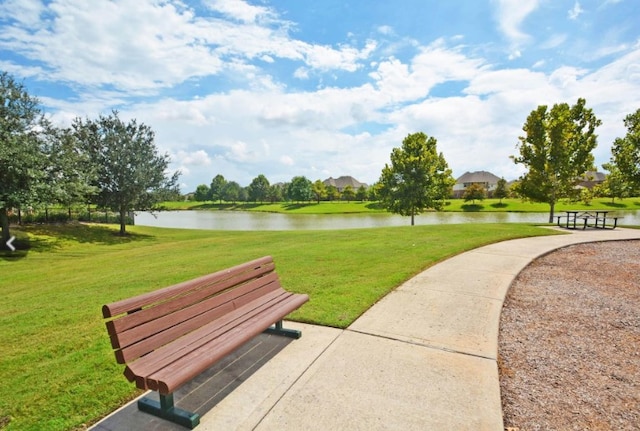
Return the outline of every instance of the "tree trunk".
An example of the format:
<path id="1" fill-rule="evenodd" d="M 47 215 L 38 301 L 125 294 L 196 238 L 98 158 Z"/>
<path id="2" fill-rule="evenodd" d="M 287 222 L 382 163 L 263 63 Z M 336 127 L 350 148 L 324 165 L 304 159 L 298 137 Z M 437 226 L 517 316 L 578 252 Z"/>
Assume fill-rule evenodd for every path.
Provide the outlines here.
<path id="1" fill-rule="evenodd" d="M 2 234 L 0 244 L 0 249 L 4 249 L 7 241 L 11 238 L 9 228 L 9 224 L 8 213 L 6 208 L 0 208 L 0 226 L 2 229 Z"/>
<path id="2" fill-rule="evenodd" d="M 120 212 L 120 228 L 119 235 L 123 236 L 126 235 L 126 229 L 125 225 L 126 217 L 126 210 L 125 208 L 121 208 L 119 214 Z"/>
<path id="3" fill-rule="evenodd" d="M 411 226 L 414 226 L 415 224 L 415 211 L 416 210 L 412 209 L 411 214 Z"/>
<path id="4" fill-rule="evenodd" d="M 551 201 L 553 202 L 550 202 L 550 208 L 549 219 L 549 223 L 553 223 L 554 215 L 555 201 Z"/>

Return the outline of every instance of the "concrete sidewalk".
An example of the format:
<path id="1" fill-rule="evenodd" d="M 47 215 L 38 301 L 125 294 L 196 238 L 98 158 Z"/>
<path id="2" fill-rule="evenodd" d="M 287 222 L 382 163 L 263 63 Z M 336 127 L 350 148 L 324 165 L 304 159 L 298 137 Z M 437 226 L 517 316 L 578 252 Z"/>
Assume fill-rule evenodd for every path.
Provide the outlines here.
<path id="1" fill-rule="evenodd" d="M 504 297 L 514 277 L 536 257 L 565 246 L 585 242 L 612 240 L 640 239 L 640 230 L 618 228 L 614 230 L 575 230 L 566 235 L 510 240 L 472 250 L 439 263 L 406 282 L 377 303 L 346 330 L 292 323 L 287 326 L 302 330 L 303 338 L 291 342 L 275 336 L 263 335 L 176 394 L 176 405 L 200 413 L 202 417 L 198 430 L 449 430 L 503 430 L 497 359 L 499 320 Z M 137 411 L 135 404 L 129 404 L 94 426 L 95 430 L 179 430 L 183 428 Z"/>

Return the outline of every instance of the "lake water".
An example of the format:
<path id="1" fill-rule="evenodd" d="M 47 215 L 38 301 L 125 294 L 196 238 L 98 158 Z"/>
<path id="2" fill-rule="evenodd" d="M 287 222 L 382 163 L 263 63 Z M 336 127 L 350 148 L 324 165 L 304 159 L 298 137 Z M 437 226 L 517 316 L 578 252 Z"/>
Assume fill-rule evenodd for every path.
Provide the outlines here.
<path id="1" fill-rule="evenodd" d="M 166 211 L 153 214 L 146 212 L 137 213 L 134 222 L 138 225 L 160 227 L 238 231 L 257 230 L 317 230 L 366 228 L 410 225 L 410 218 L 386 213 L 330 215 L 309 215 L 232 211 L 192 211 Z M 548 221 L 548 213 L 535 213 L 429 212 L 415 217 L 415 225 L 477 223 L 544 223 Z M 624 217 L 618 223 L 630 225 L 640 225 L 640 211 L 616 211 L 616 215 Z"/>

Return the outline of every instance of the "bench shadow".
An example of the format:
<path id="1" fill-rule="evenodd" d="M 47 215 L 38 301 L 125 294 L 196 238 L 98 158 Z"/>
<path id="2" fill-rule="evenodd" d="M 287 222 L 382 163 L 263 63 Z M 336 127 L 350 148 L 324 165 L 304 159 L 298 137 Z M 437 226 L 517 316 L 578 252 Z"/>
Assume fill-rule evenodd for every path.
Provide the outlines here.
<path id="1" fill-rule="evenodd" d="M 287 346 L 294 339 L 275 335 L 261 334 L 250 341 L 205 371 L 187 384 L 176 391 L 174 395 L 175 405 L 185 410 L 197 413 L 202 417 L 206 414 L 271 359 Z M 148 431 L 182 431 L 186 428 L 138 410 L 137 401 L 129 404 L 95 425 L 92 429 L 98 431 L 135 430 Z M 152 392 L 144 395 L 151 399 L 158 400 L 157 392 Z"/>

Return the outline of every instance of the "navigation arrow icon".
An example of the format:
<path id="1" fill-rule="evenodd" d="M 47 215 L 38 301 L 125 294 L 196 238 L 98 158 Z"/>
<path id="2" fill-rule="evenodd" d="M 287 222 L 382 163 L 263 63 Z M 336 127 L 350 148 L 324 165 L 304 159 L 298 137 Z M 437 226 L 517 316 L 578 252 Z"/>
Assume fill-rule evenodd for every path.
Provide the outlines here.
<path id="1" fill-rule="evenodd" d="M 7 246 L 12 252 L 15 251 L 15 247 L 12 244 L 12 243 L 15 239 L 15 236 L 12 236 L 6 243 Z"/>

